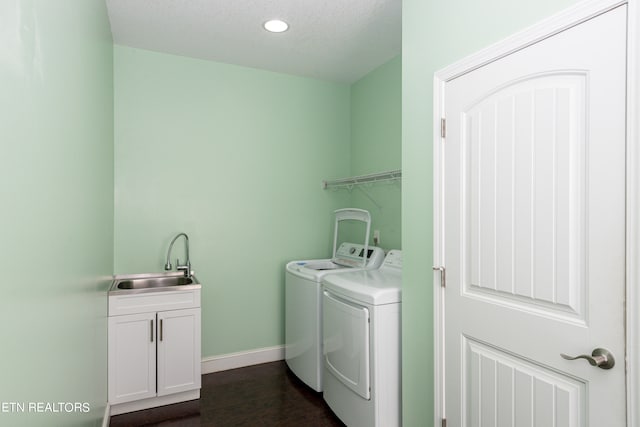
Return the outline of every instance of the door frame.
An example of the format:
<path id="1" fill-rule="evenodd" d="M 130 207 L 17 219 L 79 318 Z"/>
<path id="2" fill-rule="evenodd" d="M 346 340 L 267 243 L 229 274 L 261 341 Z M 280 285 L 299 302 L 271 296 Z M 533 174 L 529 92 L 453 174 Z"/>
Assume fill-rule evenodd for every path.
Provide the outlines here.
<path id="1" fill-rule="evenodd" d="M 443 223 L 444 195 L 442 174 L 444 161 L 442 145 L 445 139 L 441 135 L 441 120 L 445 115 L 445 84 L 455 78 L 474 70 L 617 7 L 626 4 L 628 8 L 627 45 L 627 70 L 626 181 L 626 296 L 626 387 L 627 427 L 640 425 L 640 405 L 635 405 L 640 399 L 640 119 L 640 33 L 640 0 L 585 0 L 507 38 L 489 46 L 434 73 L 433 122 L 433 212 L 434 220 L 433 267 L 443 267 Z M 434 376 L 435 380 L 434 401 L 434 426 L 440 426 L 445 413 L 444 388 L 444 293 L 441 287 L 441 271 L 433 270 L 434 325 Z"/>

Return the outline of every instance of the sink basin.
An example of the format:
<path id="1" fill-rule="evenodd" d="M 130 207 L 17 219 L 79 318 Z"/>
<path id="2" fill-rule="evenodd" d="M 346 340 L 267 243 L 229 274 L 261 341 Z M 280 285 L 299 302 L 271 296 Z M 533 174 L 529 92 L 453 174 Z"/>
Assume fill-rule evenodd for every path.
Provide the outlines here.
<path id="1" fill-rule="evenodd" d="M 161 287 L 172 286 L 180 286 L 192 284 L 193 282 L 192 278 L 180 277 L 156 277 L 154 278 L 123 280 L 119 281 L 116 285 L 118 289 L 141 289 Z"/>
<path id="2" fill-rule="evenodd" d="M 143 274 L 120 277 L 116 277 L 110 289 L 110 293 L 131 293 L 156 291 L 186 289 L 188 288 L 201 287 L 194 275 L 188 278 L 181 274 L 172 273 L 170 274 Z"/>

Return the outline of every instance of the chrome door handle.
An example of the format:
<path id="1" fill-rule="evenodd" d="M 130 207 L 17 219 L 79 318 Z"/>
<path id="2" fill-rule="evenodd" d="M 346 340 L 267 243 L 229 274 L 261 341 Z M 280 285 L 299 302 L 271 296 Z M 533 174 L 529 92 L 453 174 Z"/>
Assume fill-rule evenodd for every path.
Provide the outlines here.
<path id="1" fill-rule="evenodd" d="M 615 364 L 615 360 L 612 354 L 608 350 L 601 348 L 595 348 L 592 353 L 591 356 L 587 355 L 581 355 L 573 357 L 560 353 L 561 357 L 567 360 L 586 359 L 592 366 L 596 366 L 602 369 L 611 369 Z"/>

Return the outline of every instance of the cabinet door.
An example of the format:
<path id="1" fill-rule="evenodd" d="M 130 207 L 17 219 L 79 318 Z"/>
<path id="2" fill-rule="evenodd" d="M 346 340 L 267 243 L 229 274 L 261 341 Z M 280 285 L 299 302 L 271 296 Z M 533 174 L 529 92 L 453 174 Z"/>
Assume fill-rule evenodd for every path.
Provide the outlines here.
<path id="1" fill-rule="evenodd" d="M 189 309 L 158 312 L 158 354 L 157 361 L 158 365 L 157 378 L 158 382 L 157 393 L 160 396 L 201 388 L 201 341 L 200 308 L 195 309 Z"/>
<path id="2" fill-rule="evenodd" d="M 108 317 L 108 392 L 110 405 L 117 404 L 156 396 L 156 313 L 144 313 L 140 314 Z"/>

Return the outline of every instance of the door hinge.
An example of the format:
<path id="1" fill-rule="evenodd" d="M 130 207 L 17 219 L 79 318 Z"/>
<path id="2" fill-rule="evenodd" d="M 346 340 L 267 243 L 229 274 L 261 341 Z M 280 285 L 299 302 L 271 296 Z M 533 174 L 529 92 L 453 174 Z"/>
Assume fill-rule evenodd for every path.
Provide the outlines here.
<path id="1" fill-rule="evenodd" d="M 441 423 L 441 427 L 445 427 L 447 426 L 447 422 L 446 418 L 443 418 Z"/>
<path id="2" fill-rule="evenodd" d="M 432 267 L 434 271 L 440 271 L 441 275 L 440 281 L 441 287 L 446 288 L 446 270 L 444 266 L 437 266 Z"/>
<path id="3" fill-rule="evenodd" d="M 441 118 L 440 131 L 441 129 L 441 138 L 445 138 L 446 136 L 446 120 L 445 118 Z"/>

